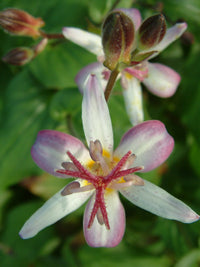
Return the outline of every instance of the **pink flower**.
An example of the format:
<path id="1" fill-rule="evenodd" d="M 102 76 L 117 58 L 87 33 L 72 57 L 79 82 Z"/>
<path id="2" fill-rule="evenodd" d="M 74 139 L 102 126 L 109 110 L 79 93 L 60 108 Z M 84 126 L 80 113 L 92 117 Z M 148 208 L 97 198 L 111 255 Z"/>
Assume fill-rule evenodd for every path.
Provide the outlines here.
<path id="1" fill-rule="evenodd" d="M 143 121 L 144 117 L 143 113 L 142 104 L 141 82 L 145 85 L 150 92 L 160 97 L 164 98 L 172 96 L 175 92 L 180 82 L 180 75 L 172 69 L 162 64 L 156 63 L 151 63 L 147 60 L 143 60 L 138 64 L 131 67 L 127 67 L 121 71 L 121 84 L 123 88 L 123 94 L 128 115 L 132 124 L 135 125 Z M 90 74 L 95 74 L 101 78 L 101 84 L 104 90 L 109 77 L 110 71 L 104 67 L 103 63 L 105 58 L 102 45 L 102 41 L 100 36 L 77 28 L 69 27 L 65 27 L 62 32 L 66 38 L 83 47 L 97 56 L 98 63 L 92 63 L 81 70 L 76 77 L 76 82 L 81 92 L 83 91 L 83 83 Z M 148 49 L 146 49 L 142 52 L 147 53 L 153 51 L 157 51 L 148 58 L 148 60 L 156 56 L 169 45 L 182 35 L 187 27 L 187 23 L 177 23 L 166 31 L 163 39 L 157 44 Z M 136 9 L 117 9 L 124 12 L 133 22 L 137 36 L 139 28 L 141 24 L 141 17 L 140 12 Z"/>
<path id="2" fill-rule="evenodd" d="M 113 135 L 111 122 L 108 108 L 104 96 L 103 91 L 96 76 L 91 74 L 85 83 L 85 87 L 83 91 L 82 118 L 85 135 L 89 151 L 81 141 L 70 135 L 60 132 L 52 130 L 44 130 L 39 133 L 31 151 L 33 159 L 40 168 L 53 175 L 62 178 L 74 177 L 76 180 L 68 184 L 50 199 L 37 211 L 29 218 L 20 231 L 20 236 L 25 239 L 33 237 L 40 231 L 78 208 L 89 199 L 84 214 L 83 225 L 86 242 L 91 246 L 96 247 L 113 247 L 119 244 L 124 234 L 125 226 L 125 212 L 117 192 L 119 192 L 130 201 L 136 205 L 159 216 L 166 218 L 180 221 L 186 223 L 190 223 L 199 219 L 199 216 L 185 204 L 157 186 L 139 177 L 134 173 L 147 172 L 157 167 L 165 161 L 173 150 L 174 143 L 173 139 L 168 133 L 164 125 L 159 121 L 146 121 L 132 128 L 123 136 L 119 145 L 113 152 Z"/>

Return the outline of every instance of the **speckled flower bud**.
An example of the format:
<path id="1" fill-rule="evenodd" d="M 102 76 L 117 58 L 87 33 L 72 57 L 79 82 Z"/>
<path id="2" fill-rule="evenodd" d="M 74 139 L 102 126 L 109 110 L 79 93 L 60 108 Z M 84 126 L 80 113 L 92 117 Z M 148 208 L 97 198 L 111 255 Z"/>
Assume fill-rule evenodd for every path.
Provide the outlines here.
<path id="1" fill-rule="evenodd" d="M 44 21 L 40 18 L 35 18 L 26 12 L 18 9 L 10 8 L 0 12 L 0 24 L 3 28 L 3 29 L 12 34 L 22 36 L 29 36 L 34 38 L 40 36 L 39 28 L 40 29 L 43 25 L 44 27 Z"/>
<path id="2" fill-rule="evenodd" d="M 144 49 L 148 49 L 158 44 L 163 38 L 166 32 L 166 24 L 164 16 L 161 14 L 157 14 L 159 15 L 155 15 L 148 18 L 143 22 L 139 29 L 139 41 L 138 48 L 144 50 Z"/>
<path id="3" fill-rule="evenodd" d="M 21 66 L 26 64 L 27 63 L 31 60 L 32 60 L 35 55 L 33 49 L 26 47 L 18 47 L 8 52 L 2 59 L 5 62 L 10 64 L 15 65 Z"/>
<path id="4" fill-rule="evenodd" d="M 121 11 L 114 11 L 108 15 L 103 25 L 102 32 L 102 41 L 105 57 L 104 65 L 111 70 L 114 70 L 120 63 L 129 64 L 130 62 L 131 54 L 133 47 L 133 45 L 135 34 L 134 26 L 132 21 L 126 14 Z"/>

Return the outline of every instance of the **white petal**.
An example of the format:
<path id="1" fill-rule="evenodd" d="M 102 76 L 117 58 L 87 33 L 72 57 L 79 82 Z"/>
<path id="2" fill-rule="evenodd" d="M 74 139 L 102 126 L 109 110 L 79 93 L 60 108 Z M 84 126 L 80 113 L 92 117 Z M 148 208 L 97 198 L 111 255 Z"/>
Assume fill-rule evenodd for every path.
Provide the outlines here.
<path id="1" fill-rule="evenodd" d="M 95 75 L 91 75 L 86 82 L 85 86 L 83 99 L 82 106 L 82 116 L 83 126 L 88 146 L 89 146 L 91 140 L 92 141 L 99 140 L 106 151 L 112 152 L 113 146 L 113 137 L 112 126 L 109 112 L 107 104 L 105 100 L 103 89 L 101 88 L 101 84 L 98 79 Z"/>
<path id="2" fill-rule="evenodd" d="M 174 197 L 164 190 L 157 186 L 147 181 L 144 181 L 144 186 L 134 186 L 134 185 L 124 189 L 121 189 L 120 192 L 130 201 L 137 206 L 150 212 L 162 217 L 169 219 L 180 221 L 184 223 L 191 223 L 199 220 L 199 216 L 188 206 L 181 201 Z"/>
<path id="3" fill-rule="evenodd" d="M 52 175 L 59 177 L 70 177 L 63 174 L 56 173 L 56 169 L 60 169 L 63 162 L 69 161 L 69 158 L 66 152 L 69 151 L 82 163 L 86 163 L 90 160 L 90 156 L 88 151 L 80 140 L 70 135 L 60 132 L 53 130 L 43 130 L 38 133 L 35 143 L 32 148 L 31 153 L 32 157 L 35 162 L 39 167 Z"/>
<path id="4" fill-rule="evenodd" d="M 124 73 L 124 74 L 121 79 L 122 87 L 124 88 L 123 93 L 124 98 L 125 102 L 126 110 L 132 124 L 135 125 L 143 121 L 144 119 L 143 109 L 142 104 L 142 94 L 140 82 L 139 80 L 129 74 Z"/>
<path id="5" fill-rule="evenodd" d="M 119 145 L 113 154 L 119 158 L 125 155 L 129 150 L 137 156 L 132 166 L 144 166 L 144 169 L 140 172 L 146 172 L 151 170 L 157 167 L 165 161 L 171 153 L 173 149 L 174 145 L 174 141 L 172 137 L 168 133 L 163 123 L 159 121 L 155 120 L 150 120 L 139 124 L 132 128 L 123 136 Z"/>
<path id="6" fill-rule="evenodd" d="M 158 51 L 159 53 L 167 47 L 173 42 L 179 38 L 185 31 L 187 28 L 187 24 L 185 23 L 178 23 L 168 29 L 164 37 L 160 43 L 153 47 L 154 52 L 155 51 Z M 153 58 L 159 54 L 154 54 L 156 55 L 153 55 L 148 59 Z M 152 50 L 151 48 L 150 50 Z"/>
<path id="7" fill-rule="evenodd" d="M 100 83 L 101 83 L 101 87 L 105 90 L 108 80 L 110 76 L 110 71 L 106 68 L 105 68 L 103 64 L 99 62 L 95 62 L 95 63 L 90 64 L 85 67 L 79 71 L 80 72 L 76 75 L 75 80 L 81 93 L 83 94 L 83 93 L 85 82 L 91 74 L 93 74 L 97 76 Z"/>
<path id="8" fill-rule="evenodd" d="M 86 240 L 88 244 L 89 245 L 93 247 L 113 247 L 118 245 L 122 238 L 124 234 L 125 226 L 125 214 L 124 209 L 121 203 L 117 192 L 113 191 L 106 194 L 105 198 L 106 206 L 110 228 L 111 229 L 107 230 L 104 224 L 100 225 L 97 220 L 96 215 L 94 221 L 90 229 L 87 228 L 90 217 L 91 212 L 93 208 L 95 198 L 95 194 L 90 200 L 87 205 L 84 215 L 84 232 Z"/>
<path id="9" fill-rule="evenodd" d="M 61 195 L 62 189 L 51 198 L 39 209 L 28 219 L 20 231 L 19 235 L 24 239 L 26 239 L 30 238 L 34 236 L 40 231 L 50 225 L 56 222 L 65 216 L 77 209 L 92 195 L 93 191 L 89 191 L 78 193 L 74 193 L 69 195 L 63 196 Z M 83 184 L 83 182 L 79 180 L 80 184 Z"/>
<path id="10" fill-rule="evenodd" d="M 154 94 L 160 97 L 169 97 L 173 95 L 175 93 L 178 86 L 180 82 L 181 77 L 180 76 L 177 72 L 170 68 L 164 65 L 156 63 L 148 63 L 148 76 L 147 78 L 143 80 L 143 82 L 148 89 Z"/>
<path id="11" fill-rule="evenodd" d="M 63 34 L 65 37 L 66 38 L 80 46 L 84 48 L 90 52 L 98 56 L 103 56 L 104 54 L 101 42 L 101 37 L 98 35 L 76 28 L 70 27 L 66 27 L 64 28 L 63 29 Z"/>

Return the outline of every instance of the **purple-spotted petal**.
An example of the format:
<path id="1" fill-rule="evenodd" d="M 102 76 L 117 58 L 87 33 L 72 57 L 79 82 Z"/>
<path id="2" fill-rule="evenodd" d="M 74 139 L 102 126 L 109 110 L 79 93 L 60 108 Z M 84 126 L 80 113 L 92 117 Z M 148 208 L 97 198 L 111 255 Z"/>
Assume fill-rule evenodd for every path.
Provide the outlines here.
<path id="1" fill-rule="evenodd" d="M 61 195 L 62 189 L 51 198 L 39 209 L 28 219 L 20 231 L 20 235 L 23 239 L 27 239 L 32 237 L 34 236 L 40 231 L 50 225 L 56 222 L 62 218 L 80 207 L 93 193 L 93 191 L 89 191 L 78 193 L 74 193 L 69 195 L 63 196 Z M 75 180 L 78 181 L 81 185 L 83 182 L 81 181 Z"/>
<path id="2" fill-rule="evenodd" d="M 103 89 L 101 88 L 101 84 L 98 79 L 95 75 L 90 75 L 86 83 L 84 91 L 82 106 L 82 118 L 84 131 L 88 146 L 89 146 L 91 140 L 92 141 L 99 140 L 106 151 L 112 152 L 113 146 L 113 137 L 112 126 L 109 112 L 107 104 L 105 100 Z"/>
<path id="3" fill-rule="evenodd" d="M 162 217 L 169 219 L 180 221 L 184 223 L 191 223 L 199 220 L 199 216 L 188 206 L 164 190 L 157 186 L 147 181 L 144 181 L 144 186 L 131 186 L 120 190 L 123 196 L 124 196 L 130 201 L 137 206 L 150 212 Z"/>
<path id="4" fill-rule="evenodd" d="M 101 37 L 98 35 L 76 28 L 72 27 L 64 27 L 62 32 L 65 37 L 66 38 L 80 46 L 84 48 L 90 52 L 98 56 L 102 56 L 104 55 L 102 46 L 101 41 Z"/>
<path id="5" fill-rule="evenodd" d="M 101 87 L 105 90 L 108 80 L 110 76 L 110 71 L 106 68 L 104 67 L 102 63 L 98 62 L 97 62 L 90 64 L 85 67 L 79 71 L 75 78 L 75 82 L 76 82 L 81 93 L 83 94 L 83 91 L 85 87 L 85 83 L 90 75 L 92 74 L 96 75 L 96 76 L 101 84 Z"/>
<path id="6" fill-rule="evenodd" d="M 163 98 L 172 96 L 176 91 L 181 79 L 180 75 L 175 71 L 172 69 L 164 65 L 156 63 L 148 63 L 148 77 L 143 80 L 144 85 L 149 89 L 149 91 L 158 96 Z"/>
<path id="7" fill-rule="evenodd" d="M 60 174 L 55 171 L 57 169 L 61 169 L 62 162 L 69 161 L 69 158 L 65 152 L 69 151 L 83 163 L 91 159 L 88 151 L 80 140 L 70 135 L 60 132 L 52 130 L 43 130 L 38 133 L 36 140 L 32 148 L 31 153 L 32 157 L 35 162 L 40 168 L 53 175 L 59 177 L 69 177 L 66 175 Z"/>
<path id="8" fill-rule="evenodd" d="M 118 8 L 120 9 L 115 9 L 115 11 L 118 10 L 123 12 L 132 19 L 133 23 L 134 23 L 135 29 L 136 30 L 138 29 L 140 25 L 142 20 L 140 12 L 138 9 L 132 8 L 127 9 L 125 8 Z"/>
<path id="9" fill-rule="evenodd" d="M 129 117 L 132 124 L 135 125 L 143 121 L 144 117 L 142 105 L 142 94 L 140 82 L 139 80 L 132 76 L 128 73 L 124 73 L 122 76 L 121 81 L 123 89 L 124 87 L 123 93 L 126 109 Z"/>
<path id="10" fill-rule="evenodd" d="M 177 39 L 184 33 L 187 28 L 187 24 L 185 23 L 178 23 L 168 29 L 164 37 L 161 42 L 157 44 L 157 45 L 153 47 L 153 50 L 156 51 L 160 52 L 170 45 L 173 42 Z M 154 56 L 153 54 L 151 58 L 155 57 Z"/>
<path id="11" fill-rule="evenodd" d="M 122 138 L 120 143 L 114 153 L 115 156 L 121 157 L 131 150 L 136 156 L 133 166 L 144 166 L 142 172 L 146 172 L 151 170 L 157 167 L 165 161 L 171 153 L 173 149 L 174 145 L 174 141 L 172 137 L 168 133 L 163 123 L 159 121 L 154 120 L 150 120 L 139 124 L 132 128 L 127 132 L 125 134 Z"/>
<path id="12" fill-rule="evenodd" d="M 125 214 L 124 209 L 121 203 L 117 191 L 111 191 L 113 192 L 106 193 L 105 196 L 106 207 L 110 228 L 108 231 L 104 224 L 101 226 L 97 220 L 96 215 L 92 226 L 88 229 L 88 225 L 95 198 L 95 195 L 91 198 L 86 207 L 84 215 L 84 230 L 85 238 L 88 244 L 93 247 L 113 247 L 117 246 L 120 242 L 124 234 L 125 226 Z"/>

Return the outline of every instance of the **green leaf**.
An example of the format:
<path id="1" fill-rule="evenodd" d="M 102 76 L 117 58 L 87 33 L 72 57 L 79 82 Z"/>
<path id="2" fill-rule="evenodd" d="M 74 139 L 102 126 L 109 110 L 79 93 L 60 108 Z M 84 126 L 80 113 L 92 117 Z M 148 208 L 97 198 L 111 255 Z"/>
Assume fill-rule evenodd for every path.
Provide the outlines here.
<path id="1" fill-rule="evenodd" d="M 200 145 L 195 141 L 197 140 L 193 140 L 191 147 L 191 148 L 189 156 L 190 162 L 193 168 L 199 177 L 200 177 L 200 166 L 199 161 L 200 149 Z"/>
<path id="2" fill-rule="evenodd" d="M 102 1 L 96 0 L 92 0 L 91 2 L 90 0 L 89 10 L 89 14 L 92 20 L 96 23 L 102 23 L 103 20 L 106 14 L 111 8 L 114 2 L 114 0 L 100 0 Z"/>
<path id="3" fill-rule="evenodd" d="M 70 42 L 66 40 L 66 42 L 61 45 L 53 46 L 48 46 L 38 57 L 33 60 L 29 66 L 31 71 L 36 78 L 46 87 L 52 89 L 61 89 L 67 87 L 72 87 L 76 85 L 74 80 L 79 70 L 88 64 L 96 60 L 95 56 L 85 50 Z"/>
<path id="4" fill-rule="evenodd" d="M 197 267 L 199 266 L 200 258 L 200 249 L 193 249 L 193 250 L 186 254 L 174 267 Z"/>
<path id="5" fill-rule="evenodd" d="M 56 93 L 52 99 L 50 106 L 50 113 L 53 119 L 54 118 L 56 120 L 65 120 L 68 114 L 72 115 L 78 113 L 76 112 L 81 110 L 82 96 L 80 92 L 79 92 L 77 88 L 66 88 L 68 89 L 64 89 Z"/>
<path id="6" fill-rule="evenodd" d="M 79 251 L 79 257 L 83 267 L 89 266 L 92 267 L 108 267 L 106 266 L 115 267 L 127 266 L 142 267 L 148 267 L 146 266 L 158 267 L 162 266 L 163 267 L 169 267 L 170 265 L 170 261 L 166 256 L 160 257 L 153 257 L 145 255 L 137 255 L 132 249 L 125 246 L 121 243 L 121 244 L 114 248 L 106 249 L 108 248 L 92 248 L 85 246 Z"/>
<path id="7" fill-rule="evenodd" d="M 184 124 L 187 126 L 187 130 L 193 134 L 199 145 L 200 143 L 200 138 L 199 140 L 200 132 L 199 114 L 200 110 L 199 106 L 200 100 L 200 84 L 198 83 L 199 77 L 200 62 L 199 59 L 200 55 L 200 51 L 193 53 L 189 60 L 185 62 L 185 66 L 184 71 L 185 75 L 182 78 L 182 89 L 177 92 L 177 96 L 178 102 L 176 107 L 177 111 L 180 115 Z"/>
<path id="8" fill-rule="evenodd" d="M 48 249 L 48 253 L 52 252 L 58 244 L 58 242 L 55 242 L 55 238 L 53 235 L 53 228 L 49 228 L 43 231 L 35 237 L 27 240 L 23 240 L 19 237 L 18 233 L 25 222 L 28 218 L 35 211 L 40 207 L 41 203 L 37 202 L 31 202 L 16 207 L 8 213 L 7 212 L 7 217 L 5 223 L 6 227 L 1 235 L 1 245 L 8 249 L 0 254 L 0 259 L 2 266 L 15 266 L 26 267 L 31 265 L 35 265 L 35 264 L 40 257 L 46 254 Z"/>
<path id="9" fill-rule="evenodd" d="M 28 71 L 24 70 L 12 80 L 6 91 L 5 100 L 5 106 L 3 112 L 4 121 L 2 122 L 0 136 L 0 148 L 1 146 L 0 155 L 1 161 L 0 170 L 1 176 L 0 183 L 0 187 L 4 188 L 21 180 L 28 175 L 33 171 L 37 169 L 31 157 L 30 152 L 32 146 L 35 140 L 38 131 L 42 129 L 49 128 L 51 129 L 55 127 L 55 122 L 50 118 L 47 106 L 49 99 L 51 98 L 52 92 L 45 90 L 36 83 L 31 77 Z"/>

